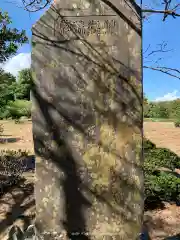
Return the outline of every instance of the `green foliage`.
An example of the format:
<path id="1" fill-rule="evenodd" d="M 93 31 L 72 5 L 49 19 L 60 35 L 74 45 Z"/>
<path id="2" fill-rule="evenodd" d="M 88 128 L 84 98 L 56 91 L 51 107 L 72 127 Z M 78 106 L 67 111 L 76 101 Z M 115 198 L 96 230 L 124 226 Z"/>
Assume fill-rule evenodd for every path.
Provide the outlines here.
<path id="1" fill-rule="evenodd" d="M 5 107 L 1 107 L 0 110 L 0 120 L 6 119 L 11 117 L 11 115 L 8 109 L 7 110 L 7 106 L 3 106 Z"/>
<path id="2" fill-rule="evenodd" d="M 148 100 L 146 96 L 145 95 L 144 93 L 143 95 L 143 104 L 144 106 L 148 104 Z"/>
<path id="3" fill-rule="evenodd" d="M 6 119 L 10 117 L 14 118 L 18 118 L 22 116 L 24 116 L 31 117 L 30 102 L 26 100 L 30 100 L 30 91 L 32 87 L 33 83 L 32 77 L 30 69 L 25 69 L 19 72 L 18 81 L 17 83 L 15 77 L 10 74 L 11 73 L 5 73 L 1 68 L 0 70 L 0 119 Z"/>
<path id="4" fill-rule="evenodd" d="M 177 100 L 172 101 L 169 108 L 170 112 L 170 114 L 171 118 L 178 119 L 180 119 L 180 99 L 175 99 Z"/>
<path id="5" fill-rule="evenodd" d="M 164 106 L 160 104 L 159 105 L 157 111 L 157 117 L 160 118 L 169 118 L 169 114 L 168 109 Z"/>
<path id="6" fill-rule="evenodd" d="M 143 146 L 145 152 L 146 154 L 147 150 L 155 149 L 156 147 L 156 145 L 149 140 L 148 139 L 144 139 Z"/>
<path id="7" fill-rule="evenodd" d="M 180 159 L 177 155 L 170 151 L 166 149 L 160 148 L 153 148 L 155 149 L 150 149 L 146 152 L 145 150 L 144 154 L 146 161 L 146 165 L 151 166 L 153 171 L 153 169 L 157 169 L 159 167 L 163 167 L 168 168 L 172 170 L 173 170 L 176 168 L 180 168 Z"/>
<path id="8" fill-rule="evenodd" d="M 0 178 L 1 183 L 0 186 L 0 190 L 2 193 L 5 187 L 13 185 L 21 178 L 22 178 L 22 174 L 26 169 L 26 162 L 25 160 L 29 153 L 26 151 L 18 150 L 20 151 L 8 150 L 2 150 L 0 153 L 0 167 L 1 171 Z"/>
<path id="9" fill-rule="evenodd" d="M 169 116 L 168 109 L 166 107 L 159 103 L 149 103 L 145 110 L 145 117 L 158 118 L 168 118 Z"/>
<path id="10" fill-rule="evenodd" d="M 14 87 L 13 87 L 16 82 L 16 80 L 14 76 L 9 73 L 4 72 L 4 70 L 0 69 L 0 106 L 1 108 L 6 105 L 8 101 L 10 101 L 14 100 Z"/>
<path id="11" fill-rule="evenodd" d="M 19 31 L 15 28 L 10 28 L 10 26 L 9 26 L 12 22 L 7 12 L 3 12 L 0 8 L 0 63 L 4 62 L 5 61 L 16 53 L 20 45 L 21 46 L 24 42 L 25 44 L 28 40 L 25 34 L 25 30 Z"/>
<path id="12" fill-rule="evenodd" d="M 146 175 L 145 187 L 145 191 L 146 197 L 153 197 L 157 196 L 160 200 L 165 201 L 174 201 L 178 200 L 180 192 L 180 178 L 179 178 L 171 173 L 167 173 L 163 172 L 158 175 Z"/>
<path id="13" fill-rule="evenodd" d="M 176 120 L 174 123 L 175 127 L 180 127 L 180 120 Z"/>
<path id="14" fill-rule="evenodd" d="M 7 12 L 3 12 L 0 8 L 0 64 L 4 63 L 6 60 L 16 54 L 18 49 L 22 44 L 27 42 L 28 40 L 25 34 L 25 30 L 19 31 L 15 28 L 11 28 L 10 25 L 12 22 Z M 9 103 L 9 101 L 14 101 L 16 96 L 16 91 L 19 94 L 21 88 L 21 92 L 24 92 L 24 95 L 22 97 L 27 98 L 27 94 L 29 87 L 29 81 L 28 79 L 26 85 L 24 84 L 18 84 L 18 87 L 17 85 L 15 77 L 10 74 L 11 73 L 7 73 L 2 69 L 0 67 L 0 119 L 6 118 L 10 117 L 10 113 L 8 108 L 6 107 Z"/>
<path id="15" fill-rule="evenodd" d="M 177 99 L 172 101 L 156 102 L 152 102 L 144 101 L 144 118 L 163 119 L 180 119 L 180 99 Z"/>
<path id="16" fill-rule="evenodd" d="M 144 139 L 144 155 L 145 159 L 144 164 L 145 186 L 145 193 L 146 199 L 154 197 L 161 200 L 162 201 L 177 201 L 180 195 L 180 178 L 176 176 L 173 172 L 175 168 L 180 168 L 180 159 L 177 155 L 170 151 L 166 149 L 160 148 L 156 148 L 156 147 L 153 143 L 146 139 Z"/>
<path id="17" fill-rule="evenodd" d="M 17 119 L 23 116 L 30 117 L 31 115 L 31 102 L 26 100 L 17 100 L 13 102 L 10 102 L 7 107 L 7 108 L 9 112 L 11 117 L 15 119 Z"/>
<path id="18" fill-rule="evenodd" d="M 23 99 L 30 100 L 30 92 L 32 88 L 33 84 L 33 80 L 31 70 L 29 69 L 24 69 L 20 71 L 18 77 L 18 81 L 16 85 L 16 97 L 19 99 Z"/>
<path id="19" fill-rule="evenodd" d="M 153 118 L 157 117 L 157 115 L 155 111 L 155 104 L 150 102 L 150 103 L 144 105 L 144 117 L 147 118 Z"/>

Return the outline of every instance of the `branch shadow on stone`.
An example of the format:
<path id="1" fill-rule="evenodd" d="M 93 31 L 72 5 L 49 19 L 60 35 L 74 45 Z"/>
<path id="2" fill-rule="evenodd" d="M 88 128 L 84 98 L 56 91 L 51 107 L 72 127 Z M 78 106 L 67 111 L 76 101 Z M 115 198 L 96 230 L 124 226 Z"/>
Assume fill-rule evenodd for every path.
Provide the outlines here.
<path id="1" fill-rule="evenodd" d="M 78 176 L 76 164 L 73 158 L 72 153 L 68 150 L 68 146 L 64 140 L 61 136 L 62 135 L 59 131 L 59 126 L 56 125 L 48 111 L 48 106 L 47 108 L 48 103 L 41 98 L 38 94 L 34 92 L 36 99 L 41 107 L 41 112 L 46 121 L 47 125 L 47 131 L 52 133 L 53 138 L 56 142 L 59 149 L 65 148 L 64 155 L 62 158 L 61 153 L 51 151 L 51 149 L 47 150 L 47 148 L 44 144 L 44 140 L 42 137 L 41 141 L 39 137 L 38 139 L 34 138 L 35 150 L 38 155 L 46 159 L 51 159 L 57 166 L 57 167 L 63 171 L 65 175 L 65 179 L 59 184 L 63 186 L 65 196 L 66 208 L 65 210 L 67 219 L 62 223 L 67 231 L 68 235 L 72 239 L 90 239 L 86 236 L 73 236 L 72 233 L 86 233 L 85 221 L 82 212 L 82 208 L 86 208 L 90 206 L 90 202 L 84 197 L 79 189 L 80 189 L 82 183 L 80 177 Z M 42 155 L 41 149 L 46 149 L 46 150 Z M 42 226 L 37 226 L 40 228 Z M 73 217 L 76 216 L 76 218 Z"/>
<path id="2" fill-rule="evenodd" d="M 136 215 L 133 203 L 136 203 L 140 212 L 138 200 L 133 202 L 129 193 L 132 192 L 137 198 L 141 199 L 143 195 L 142 188 L 136 184 L 135 180 L 132 180 L 134 176 L 131 170 L 135 168 L 137 176 L 141 176 L 142 170 L 141 164 L 133 162 L 123 155 L 123 151 L 111 148 L 100 139 L 98 127 L 107 122 L 111 129 L 115 131 L 114 136 L 120 124 L 121 130 L 127 129 L 131 135 L 133 131 L 140 135 L 142 132 L 142 110 L 141 91 L 136 90 L 129 78 L 133 75 L 140 84 L 140 79 L 131 70 L 129 66 L 123 66 L 123 64 L 115 59 L 106 52 L 104 46 L 99 45 L 99 50 L 88 41 L 79 37 L 75 32 L 75 37 L 71 37 L 68 41 L 59 32 L 59 38 L 55 40 L 51 39 L 41 31 L 43 28 L 36 26 L 33 30 L 33 37 L 34 51 L 32 57 L 32 61 L 35 74 L 34 78 L 35 84 L 33 88 L 33 98 L 35 109 L 33 115 L 33 135 L 35 150 L 36 154 L 41 158 L 41 162 L 36 165 L 38 170 L 37 175 L 44 179 L 41 173 L 45 165 L 54 165 L 63 176 L 59 181 L 59 188 L 63 189 L 64 197 L 65 201 L 64 205 L 65 219 L 59 219 L 59 225 L 63 225 L 68 234 L 71 239 L 91 239 L 83 233 L 87 233 L 87 215 L 90 207 L 92 207 L 93 199 L 98 199 L 103 204 L 107 206 L 109 212 L 121 217 L 125 223 L 135 223 L 136 221 L 131 217 Z M 109 163 L 111 163 L 111 157 L 116 159 L 118 163 L 123 162 L 125 169 L 122 168 L 115 171 L 113 167 L 108 169 L 109 173 L 109 186 L 103 188 L 103 183 L 98 183 L 101 189 L 92 188 L 92 178 L 83 161 L 81 151 L 77 146 L 73 146 L 73 139 L 74 135 L 73 130 L 83 138 L 82 143 L 87 149 L 89 143 L 102 150 L 109 156 Z M 46 20 L 42 18 L 41 23 L 49 32 L 53 32 L 54 30 L 47 20 L 48 18 L 57 21 L 53 16 L 56 11 L 53 7 L 51 12 L 46 13 Z M 75 62 L 69 63 L 69 69 L 63 69 L 61 61 L 64 57 Z M 78 45 L 79 40 L 84 44 L 84 52 Z M 97 113 L 100 123 L 96 129 L 96 115 Z M 86 88 L 91 82 L 94 90 Z M 125 69 L 127 78 L 120 73 Z M 38 82 L 39 78 L 44 78 L 43 84 Z M 113 103 L 112 109 L 108 101 L 110 98 Z M 73 26 L 69 25 L 71 31 L 74 32 Z M 55 55 L 50 52 L 54 48 Z M 99 160 L 97 155 L 93 161 Z M 64 18 L 59 13 L 57 17 Z M 100 105 L 95 101 L 100 99 Z M 88 129 L 94 129 L 91 134 Z M 79 236 L 72 235 L 80 232 Z M 127 239 L 132 239 L 132 236 L 128 236 Z M 44 59 L 48 59 L 45 65 Z M 70 75 L 74 77 L 74 79 L 70 79 Z M 127 154 L 131 154 L 131 148 Z M 127 189 L 126 193 L 121 189 Z M 109 222 L 111 218 L 111 214 L 109 214 Z M 122 191 L 115 191 L 120 188 Z M 42 69 L 41 74 L 38 69 Z M 37 228 L 41 228 L 40 223 Z M 127 178 L 131 175 L 132 179 Z M 112 87 L 114 83 L 116 87 Z M 99 210 L 103 213 L 103 209 Z M 38 192 L 36 196 L 38 199 Z"/>

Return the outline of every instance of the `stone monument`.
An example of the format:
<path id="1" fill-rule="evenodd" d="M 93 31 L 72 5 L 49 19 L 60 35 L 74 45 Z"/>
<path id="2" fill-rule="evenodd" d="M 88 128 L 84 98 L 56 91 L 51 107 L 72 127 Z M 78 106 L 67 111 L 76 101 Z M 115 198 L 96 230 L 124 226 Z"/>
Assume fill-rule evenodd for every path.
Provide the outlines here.
<path id="1" fill-rule="evenodd" d="M 49 9 L 33 27 L 32 50 L 32 68 L 34 83 L 32 98 L 33 104 L 33 109 L 32 113 L 34 146 L 36 155 L 36 182 L 35 186 L 36 202 L 36 229 L 44 239 L 114 239 L 133 240 L 137 239 L 141 229 L 143 210 L 143 182 L 142 159 L 142 109 L 141 36 L 141 16 L 140 9 L 133 0 L 64 0 L 66 1 L 56 0 Z"/>

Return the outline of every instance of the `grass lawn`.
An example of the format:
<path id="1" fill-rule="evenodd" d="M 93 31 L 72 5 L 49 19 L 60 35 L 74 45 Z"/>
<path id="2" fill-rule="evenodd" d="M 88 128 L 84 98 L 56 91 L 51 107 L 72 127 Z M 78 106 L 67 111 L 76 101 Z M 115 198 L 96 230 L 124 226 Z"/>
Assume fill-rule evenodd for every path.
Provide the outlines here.
<path id="1" fill-rule="evenodd" d="M 174 122 L 174 119 L 170 119 L 156 118 L 144 118 L 144 121 L 147 122 Z"/>

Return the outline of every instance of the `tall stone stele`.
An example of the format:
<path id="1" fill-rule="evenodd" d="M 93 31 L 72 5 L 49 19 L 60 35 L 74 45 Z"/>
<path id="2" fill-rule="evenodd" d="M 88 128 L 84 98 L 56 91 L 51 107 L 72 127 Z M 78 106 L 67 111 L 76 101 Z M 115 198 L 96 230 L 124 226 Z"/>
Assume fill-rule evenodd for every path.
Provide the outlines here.
<path id="1" fill-rule="evenodd" d="M 49 9 L 33 27 L 32 52 L 32 71 L 35 85 L 33 89 L 33 132 L 36 157 L 36 182 L 35 186 L 36 202 L 36 226 L 39 233 L 45 239 L 112 239 L 135 240 L 141 231 L 143 208 L 143 182 L 142 159 L 142 98 L 141 47 L 141 17 L 139 7 L 131 0 L 64 0 L 66 1 L 56 0 Z"/>

